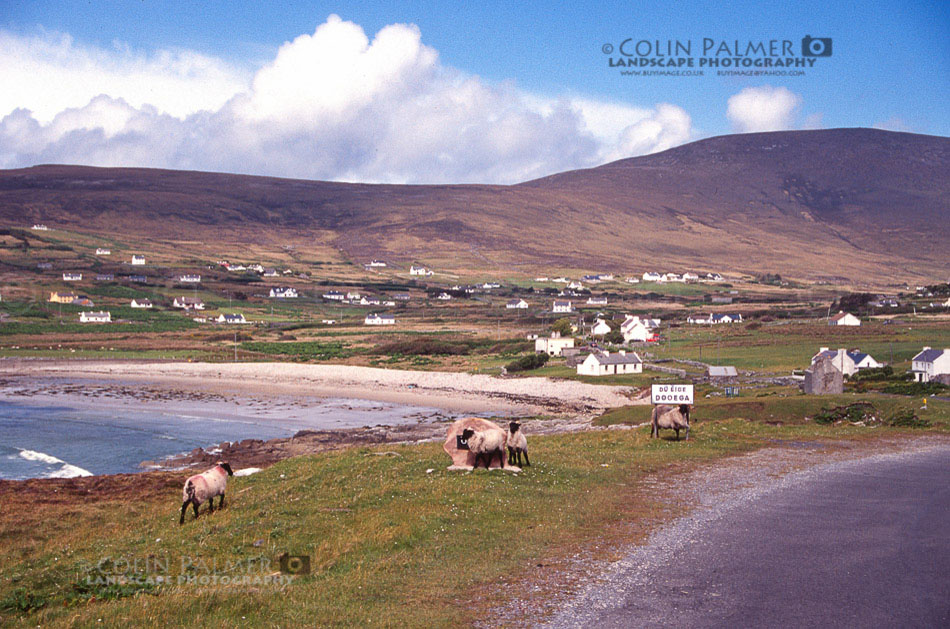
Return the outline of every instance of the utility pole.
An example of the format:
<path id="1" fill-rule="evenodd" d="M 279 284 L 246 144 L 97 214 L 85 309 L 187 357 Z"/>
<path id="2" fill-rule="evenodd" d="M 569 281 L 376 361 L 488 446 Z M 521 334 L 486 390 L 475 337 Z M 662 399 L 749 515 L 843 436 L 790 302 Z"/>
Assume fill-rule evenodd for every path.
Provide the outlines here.
<path id="1" fill-rule="evenodd" d="M 235 330 L 234 333 L 234 362 L 237 362 L 237 330 Z"/>

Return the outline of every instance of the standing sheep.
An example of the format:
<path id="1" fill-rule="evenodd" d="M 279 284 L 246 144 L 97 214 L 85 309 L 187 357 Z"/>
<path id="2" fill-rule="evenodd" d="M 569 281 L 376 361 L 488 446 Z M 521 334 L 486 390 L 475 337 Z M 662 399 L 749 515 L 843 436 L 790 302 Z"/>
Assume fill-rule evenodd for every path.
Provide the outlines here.
<path id="1" fill-rule="evenodd" d="M 509 424 L 509 432 L 507 435 L 506 443 L 508 451 L 508 459 L 509 463 L 516 461 L 514 465 L 521 467 L 521 456 L 523 453 L 526 467 L 531 465 L 528 456 L 527 442 L 525 434 L 521 429 L 521 423 L 512 420 Z"/>
<path id="2" fill-rule="evenodd" d="M 486 470 L 490 468 L 491 462 L 497 452 L 501 468 L 505 465 L 504 454 L 505 456 L 506 434 L 503 430 L 483 430 L 477 432 L 467 427 L 461 434 L 462 439 L 467 442 L 469 450 L 476 455 L 473 470 L 478 468 L 479 462 L 484 456 Z"/>
<path id="3" fill-rule="evenodd" d="M 209 504 L 209 514 L 214 511 L 213 501 L 215 496 L 220 496 L 219 509 L 223 507 L 228 476 L 233 476 L 233 470 L 227 462 L 218 462 L 216 466 L 205 472 L 189 477 L 185 483 L 182 496 L 183 500 L 180 517 L 180 525 L 184 523 L 186 509 L 189 504 L 193 505 L 195 517 L 197 520 L 199 505 L 207 500 Z"/>
<path id="4" fill-rule="evenodd" d="M 682 404 L 677 407 L 669 405 L 661 405 L 655 406 L 652 412 L 651 421 L 652 426 L 651 437 L 659 438 L 659 428 L 672 429 L 676 431 L 676 439 L 679 440 L 679 430 L 686 429 L 686 440 L 688 440 L 690 428 L 689 423 L 690 409 L 689 405 Z"/>

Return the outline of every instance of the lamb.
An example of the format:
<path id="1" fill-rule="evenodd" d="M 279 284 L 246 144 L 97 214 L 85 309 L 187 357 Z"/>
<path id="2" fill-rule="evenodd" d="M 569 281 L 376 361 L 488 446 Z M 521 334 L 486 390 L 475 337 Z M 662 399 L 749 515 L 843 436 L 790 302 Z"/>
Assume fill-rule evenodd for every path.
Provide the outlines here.
<path id="1" fill-rule="evenodd" d="M 475 461 L 473 469 L 478 469 L 479 461 L 484 457 L 486 469 L 490 469 L 490 465 L 497 452 L 501 467 L 504 467 L 505 462 L 504 458 L 506 441 L 506 433 L 500 429 L 475 431 L 467 427 L 461 434 L 462 439 L 467 442 L 470 451 L 475 454 Z"/>
<path id="2" fill-rule="evenodd" d="M 688 440 L 690 428 L 689 423 L 690 409 L 689 405 L 682 404 L 677 407 L 669 405 L 659 405 L 654 407 L 651 418 L 652 430 L 651 437 L 659 438 L 659 428 L 673 429 L 676 433 L 676 439 L 679 440 L 679 433 L 681 429 L 686 429 L 686 440 Z"/>
<path id="3" fill-rule="evenodd" d="M 526 466 L 531 466 L 530 462 L 528 458 L 527 442 L 525 434 L 521 429 L 521 423 L 512 420 L 509 424 L 509 432 L 507 435 L 506 443 L 508 451 L 508 460 L 510 463 L 515 461 L 514 465 L 521 467 L 521 456 L 523 453 Z"/>
<path id="4" fill-rule="evenodd" d="M 220 496 L 219 509 L 223 507 L 228 476 L 233 476 L 234 472 L 227 462 L 219 462 L 212 468 L 200 474 L 194 475 L 188 478 L 183 488 L 183 501 L 180 516 L 180 525 L 184 523 L 186 509 L 189 504 L 193 505 L 195 517 L 197 520 L 199 505 L 208 500 L 210 514 L 214 511 L 213 501 L 215 496 Z"/>

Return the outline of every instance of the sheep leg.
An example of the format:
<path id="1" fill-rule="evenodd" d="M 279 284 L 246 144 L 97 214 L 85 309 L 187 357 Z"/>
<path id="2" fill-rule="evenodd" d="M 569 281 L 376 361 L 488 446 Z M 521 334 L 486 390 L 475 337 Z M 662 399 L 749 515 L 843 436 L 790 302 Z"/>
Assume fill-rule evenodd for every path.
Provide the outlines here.
<path id="1" fill-rule="evenodd" d="M 690 429 L 688 425 L 686 428 L 686 431 L 685 440 L 687 440 L 689 439 L 689 435 Z"/>
<path id="2" fill-rule="evenodd" d="M 679 427 L 675 427 L 674 429 L 676 434 L 676 440 L 679 441 L 679 433 L 680 429 Z"/>
<path id="3" fill-rule="evenodd" d="M 179 523 L 181 526 L 184 522 L 186 509 L 190 502 L 190 500 L 185 500 L 187 501 L 184 501 L 181 507 L 180 521 Z"/>
<path id="4" fill-rule="evenodd" d="M 528 457 L 528 453 L 526 450 L 522 452 L 519 452 L 519 463 L 521 454 L 523 454 L 525 462 L 525 466 L 529 466 L 531 465 Z"/>
<path id="5" fill-rule="evenodd" d="M 199 505 L 197 501 L 193 499 L 191 501 L 192 504 L 196 521 L 198 518 L 198 509 Z"/>
<path id="6" fill-rule="evenodd" d="M 219 505 L 219 509 L 222 509 L 224 504 L 225 499 L 225 495 L 223 492 L 220 497 Z"/>
<path id="7" fill-rule="evenodd" d="M 213 513 L 214 511 L 213 503 L 214 499 L 214 496 L 211 496 L 209 500 L 209 514 Z"/>

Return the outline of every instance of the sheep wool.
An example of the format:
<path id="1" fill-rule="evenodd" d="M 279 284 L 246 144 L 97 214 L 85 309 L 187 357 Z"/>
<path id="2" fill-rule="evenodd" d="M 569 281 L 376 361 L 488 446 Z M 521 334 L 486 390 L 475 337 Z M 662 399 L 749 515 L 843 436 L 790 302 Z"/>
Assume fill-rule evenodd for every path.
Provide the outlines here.
<path id="1" fill-rule="evenodd" d="M 198 516 L 198 507 L 203 503 L 208 501 L 210 513 L 214 511 L 214 497 L 221 496 L 218 509 L 223 507 L 228 475 L 234 474 L 228 462 L 221 462 L 205 472 L 191 476 L 186 480 L 182 492 L 182 498 L 183 502 L 181 507 L 180 524 L 184 523 L 185 512 L 189 504 L 193 505 L 196 520 Z"/>
<path id="2" fill-rule="evenodd" d="M 497 452 L 502 467 L 504 467 L 504 454 L 506 442 L 506 435 L 504 431 L 500 430 L 491 430 L 473 431 L 468 429 L 462 433 L 467 436 L 467 442 L 470 451 L 476 455 L 476 458 L 474 467 L 477 468 L 480 460 L 484 457 L 486 469 L 490 468 L 491 461 Z M 470 435 L 466 435 L 466 433 L 473 433 Z"/>

